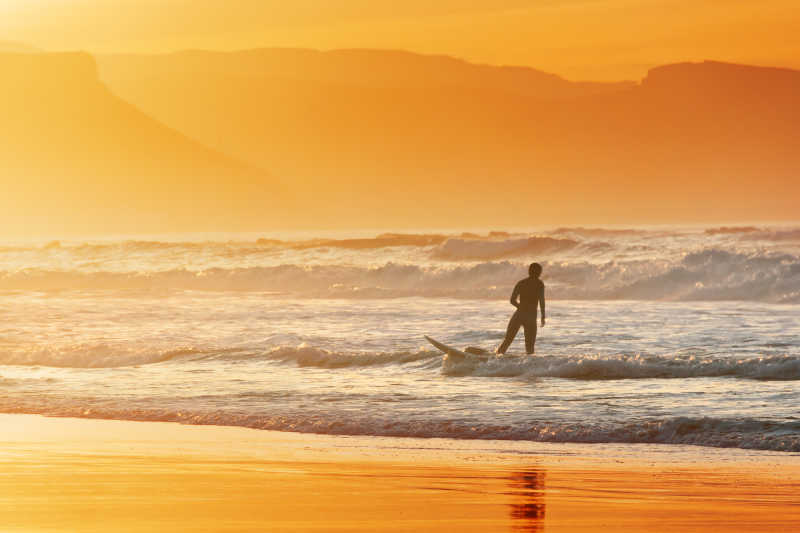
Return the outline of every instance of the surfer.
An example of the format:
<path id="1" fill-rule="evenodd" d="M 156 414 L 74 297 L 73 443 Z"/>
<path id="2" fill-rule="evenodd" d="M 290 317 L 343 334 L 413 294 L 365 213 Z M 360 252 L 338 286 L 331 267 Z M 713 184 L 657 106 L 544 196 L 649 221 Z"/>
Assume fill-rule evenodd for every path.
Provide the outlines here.
<path id="1" fill-rule="evenodd" d="M 518 282 L 511 295 L 510 302 L 517 310 L 510 319 L 504 341 L 496 350 L 496 354 L 504 354 L 518 333 L 520 326 L 524 328 L 526 351 L 528 355 L 533 354 L 537 333 L 537 307 L 541 307 L 541 326 L 545 327 L 545 308 L 544 283 L 539 279 L 542 272 L 542 265 L 533 262 L 529 267 L 529 277 Z"/>

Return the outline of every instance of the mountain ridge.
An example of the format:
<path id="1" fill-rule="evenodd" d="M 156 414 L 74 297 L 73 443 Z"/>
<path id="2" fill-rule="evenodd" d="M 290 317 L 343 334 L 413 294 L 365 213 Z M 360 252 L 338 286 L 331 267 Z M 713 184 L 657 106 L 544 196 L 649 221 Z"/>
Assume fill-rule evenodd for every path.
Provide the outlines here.
<path id="1" fill-rule="evenodd" d="M 793 103 L 800 88 L 799 71 L 707 61 L 653 67 L 641 83 L 590 87 L 525 68 L 522 72 L 532 86 L 509 87 L 518 77 L 485 80 L 486 73 L 505 72 L 502 67 L 473 67 L 463 60 L 401 52 L 309 53 L 315 59 L 309 70 L 292 60 L 264 69 L 262 50 L 235 61 L 236 53 L 193 53 L 135 57 L 103 56 L 98 60 L 85 53 L 0 54 L 0 105 L 6 118 L 0 146 L 5 175 L 20 176 L 7 189 L 18 199 L 0 218 L 15 224 L 62 226 L 62 221 L 81 213 L 81 228 L 88 229 L 100 221 L 112 231 L 297 228 L 520 226 L 544 224 L 645 223 L 796 219 L 793 199 L 800 195 L 800 158 L 795 147 L 800 131 L 800 114 Z M 367 68 L 378 57 L 399 57 L 411 65 Z M 429 73 L 425 79 L 408 79 L 408 72 Z M 446 65 L 456 65 L 460 75 L 451 77 Z"/>
<path id="2" fill-rule="evenodd" d="M 653 68 L 642 82 L 589 88 L 530 69 L 522 69 L 530 85 L 517 83 L 517 71 L 407 53 L 346 52 L 347 69 L 339 69 L 342 54 L 310 52 L 314 60 L 308 69 L 294 60 L 296 50 L 279 62 L 282 51 L 271 50 L 265 63 L 263 51 L 137 57 L 133 63 L 120 56 L 100 57 L 101 74 L 114 89 L 162 121 L 238 159 L 268 167 L 292 180 L 300 198 L 322 195 L 330 201 L 313 209 L 321 225 L 350 222 L 373 227 L 381 221 L 396 227 L 415 221 L 420 225 L 458 225 L 457 219 L 484 224 L 520 225 L 559 222 L 606 223 L 735 220 L 745 213 L 748 219 L 793 217 L 786 193 L 800 192 L 792 179 L 800 162 L 790 151 L 800 124 L 787 98 L 800 87 L 790 80 L 788 88 L 761 95 L 758 80 L 773 69 L 712 62 L 676 64 Z M 388 63 L 373 69 L 374 57 L 402 57 L 402 64 Z M 486 73 L 512 72 L 512 77 L 498 80 Z M 698 75 L 708 80 L 706 88 L 692 86 Z M 427 77 L 408 80 L 408 72 L 427 73 Z M 752 195 L 752 187 L 760 187 L 768 194 Z M 451 75 L 446 65 L 456 65 L 459 75 Z M 624 210 L 617 207 L 620 197 L 628 200 Z M 535 207 L 526 199 L 538 197 Z"/>
<path id="3" fill-rule="evenodd" d="M 391 87 L 471 86 L 499 88 L 513 92 L 531 91 L 531 85 L 536 84 L 541 96 L 553 97 L 556 91 L 591 92 L 613 91 L 631 86 L 633 82 L 573 82 L 551 73 L 524 66 L 506 66 L 475 63 L 449 55 L 423 54 L 403 50 L 353 49 L 319 50 L 303 48 L 258 48 L 238 51 L 185 50 L 166 54 L 114 54 L 97 56 L 106 76 L 121 75 L 113 67 L 121 61 L 147 61 L 149 69 L 162 70 L 156 75 L 164 75 L 163 69 L 174 69 L 176 63 L 187 72 L 224 72 L 229 75 L 233 72 L 244 75 L 251 75 L 255 72 L 269 70 L 274 77 L 311 81 L 342 81 L 371 87 Z M 448 69 L 445 76 L 439 75 L 444 67 Z"/>

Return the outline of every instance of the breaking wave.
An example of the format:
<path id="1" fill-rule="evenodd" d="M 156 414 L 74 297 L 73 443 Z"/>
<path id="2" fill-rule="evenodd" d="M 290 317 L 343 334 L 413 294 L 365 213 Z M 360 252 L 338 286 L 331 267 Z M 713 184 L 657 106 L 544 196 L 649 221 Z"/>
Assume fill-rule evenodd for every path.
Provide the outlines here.
<path id="1" fill-rule="evenodd" d="M 393 364 L 403 364 L 421 362 L 428 362 L 439 366 L 441 354 L 437 352 L 427 350 L 414 352 L 352 352 L 348 353 L 338 352 L 302 345 L 298 347 L 278 347 L 266 352 L 265 357 L 269 360 L 294 363 L 302 367 L 315 367 L 332 369 L 339 368 L 360 367 Z"/>
<path id="2" fill-rule="evenodd" d="M 467 239 L 449 239 L 435 249 L 433 255 L 437 258 L 449 260 L 500 259 L 500 258 L 549 254 L 559 252 L 577 247 L 580 243 L 574 240 L 545 237 L 528 237 L 530 238 L 508 239 L 495 241 L 489 240 Z"/>
<path id="3" fill-rule="evenodd" d="M 757 357 L 658 355 L 590 355 L 535 356 L 508 358 L 492 358 L 487 361 L 477 358 L 459 362 L 446 359 L 441 367 L 443 374 L 457 376 L 541 378 L 545 377 L 584 380 L 656 379 L 676 379 L 710 377 L 733 377 L 746 379 L 788 381 L 800 380 L 800 357 L 787 355 Z M 438 368 L 442 354 L 436 351 L 400 352 L 336 352 L 307 346 L 275 348 L 265 354 L 268 359 L 294 363 L 300 366 L 328 368 L 340 368 L 413 363 L 434 363 L 424 368 Z"/>
<path id="4" fill-rule="evenodd" d="M 279 346 L 267 349 L 175 347 L 167 349 L 119 344 L 97 343 L 52 347 L 37 346 L 0 352 L 0 365 L 41 366 L 68 368 L 107 368 L 202 360 L 262 360 L 305 367 L 336 369 L 391 365 L 414 365 L 421 370 L 441 371 L 444 375 L 484 377 L 555 378 L 587 380 L 667 379 L 713 377 L 728 377 L 757 380 L 791 381 L 800 380 L 800 357 L 788 355 L 753 357 L 690 355 L 596 355 L 542 355 L 513 358 L 472 359 L 456 362 L 448 358 L 443 361 L 441 352 L 429 350 L 389 352 L 367 351 L 333 351 L 302 344 L 298 346 Z"/>
<path id="5" fill-rule="evenodd" d="M 389 262 L 374 267 L 344 264 L 307 266 L 290 264 L 235 268 L 210 268 L 198 271 L 177 269 L 153 272 L 63 271 L 31 268 L 15 271 L 0 272 L 0 290 L 170 290 L 274 292 L 313 297 L 373 298 L 415 296 L 474 298 L 504 298 L 515 282 L 526 275 L 525 263 L 505 260 L 463 265 L 423 265 Z M 736 253 L 712 248 L 689 253 L 674 261 L 660 260 L 612 261 L 602 263 L 543 261 L 549 297 L 563 299 L 698 300 L 703 301 L 734 300 L 791 303 L 800 303 L 800 257 L 789 253 L 767 252 Z"/>
<path id="6" fill-rule="evenodd" d="M 762 240 L 776 242 L 800 242 L 800 229 L 785 229 L 783 230 L 766 230 L 749 233 L 744 238 L 755 241 Z"/>
<path id="7" fill-rule="evenodd" d="M 458 361 L 446 360 L 442 368 L 445 374 L 459 376 L 506 377 L 518 377 L 534 378 L 549 377 L 582 380 L 660 379 L 677 379 L 711 377 L 733 377 L 746 379 L 791 381 L 800 380 L 800 357 L 790 355 L 757 357 L 682 356 L 670 355 L 617 355 L 532 356 L 528 357 L 491 359 L 485 362 L 475 359 Z"/>

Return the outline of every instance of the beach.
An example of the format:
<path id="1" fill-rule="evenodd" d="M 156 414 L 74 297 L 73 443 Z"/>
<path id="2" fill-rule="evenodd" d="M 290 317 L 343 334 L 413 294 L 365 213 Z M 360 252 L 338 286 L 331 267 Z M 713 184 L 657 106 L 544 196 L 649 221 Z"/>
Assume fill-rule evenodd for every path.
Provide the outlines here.
<path id="1" fill-rule="evenodd" d="M 0 288 L 0 532 L 367 531 L 791 531 L 800 517 L 800 422 L 797 418 L 800 377 L 797 227 L 766 227 L 745 232 L 728 228 L 631 228 L 625 230 L 575 227 L 516 233 L 452 234 L 195 235 L 15 243 L 0 246 L 0 259 L 7 264 Z M 507 299 L 515 283 L 526 275 L 529 256 L 546 256 L 547 324 L 539 330 L 535 355 L 525 357 L 522 333 L 503 358 L 451 358 L 429 344 L 423 334 L 461 350 L 473 346 L 490 352 L 502 341 L 512 308 Z"/>
<path id="2" fill-rule="evenodd" d="M 30 415 L 0 415 L 0 472 L 0 530 L 5 532 L 184 531 L 597 531 L 790 531 L 800 518 L 797 491 L 800 486 L 800 464 L 796 454 L 669 445 L 594 445 L 314 435 L 225 427 L 45 417 Z"/>
<path id="3" fill-rule="evenodd" d="M 382 0 L 100 1 L 0 0 L 0 384 L 0 533 L 367 532 L 673 532 L 800 533 L 800 153 L 800 46 L 797 2 L 486 1 L 388 2 Z"/>

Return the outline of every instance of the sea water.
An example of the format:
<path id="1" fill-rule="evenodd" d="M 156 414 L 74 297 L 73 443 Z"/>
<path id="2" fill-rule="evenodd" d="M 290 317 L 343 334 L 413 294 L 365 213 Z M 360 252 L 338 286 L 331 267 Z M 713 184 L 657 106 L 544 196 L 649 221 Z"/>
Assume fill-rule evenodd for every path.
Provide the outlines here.
<path id="1" fill-rule="evenodd" d="M 759 226 L 731 228 L 556 228 L 522 232 L 422 233 L 418 234 L 182 235 L 5 243 L 0 248 L 0 412 L 226 425 L 327 434 L 500 439 L 555 442 L 669 443 L 800 452 L 800 228 Z M 448 360 L 424 341 L 425 334 L 457 347 L 475 346 L 492 350 L 501 342 L 510 313 L 509 293 L 533 260 L 543 263 L 547 297 L 547 326 L 540 328 L 535 356 L 459 362 Z M 522 331 L 510 352 L 524 353 Z"/>

